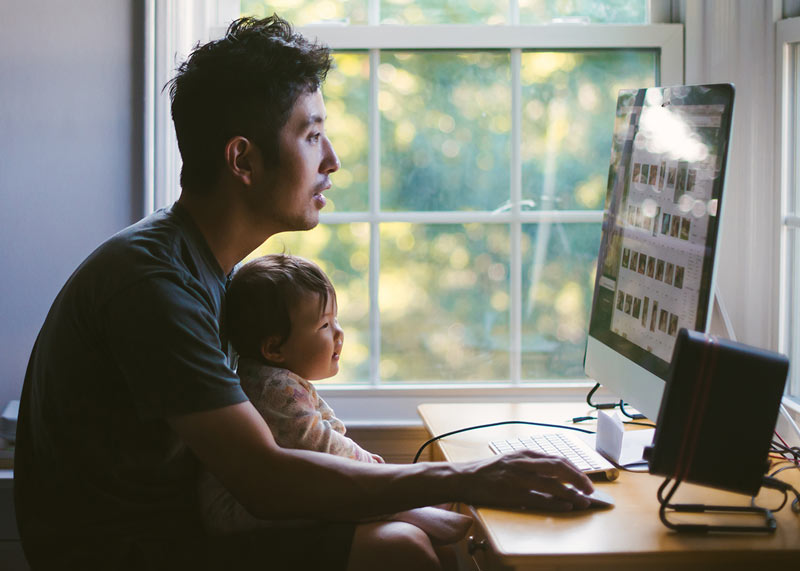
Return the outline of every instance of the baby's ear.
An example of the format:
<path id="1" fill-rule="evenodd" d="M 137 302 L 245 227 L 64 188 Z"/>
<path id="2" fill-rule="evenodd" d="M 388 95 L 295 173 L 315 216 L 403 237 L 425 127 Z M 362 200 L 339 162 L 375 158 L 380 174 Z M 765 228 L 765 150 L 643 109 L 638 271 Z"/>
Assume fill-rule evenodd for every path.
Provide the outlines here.
<path id="1" fill-rule="evenodd" d="M 261 345 L 261 353 L 263 358 L 270 362 L 277 363 L 281 363 L 286 359 L 282 353 L 281 348 L 282 345 L 281 340 L 278 336 L 271 336 L 264 339 Z"/>

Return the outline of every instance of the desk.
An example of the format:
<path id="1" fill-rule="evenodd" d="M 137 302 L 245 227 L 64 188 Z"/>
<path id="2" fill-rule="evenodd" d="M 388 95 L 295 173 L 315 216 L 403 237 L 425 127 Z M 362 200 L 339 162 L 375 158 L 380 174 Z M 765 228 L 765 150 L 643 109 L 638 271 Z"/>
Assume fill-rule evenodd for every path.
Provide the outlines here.
<path id="1" fill-rule="evenodd" d="M 656 492 L 663 479 L 649 474 L 624 472 L 613 482 L 597 481 L 596 486 L 615 497 L 615 508 L 605 511 L 586 511 L 560 514 L 504 511 L 484 508 L 470 509 L 476 520 L 472 543 L 475 561 L 481 570 L 556 570 L 574 569 L 613 570 L 638 568 L 650 571 L 656 569 L 723 569 L 732 570 L 757 569 L 785 564 L 787 569 L 800 569 L 800 516 L 792 512 L 788 505 L 775 514 L 779 526 L 774 534 L 679 535 L 665 527 L 659 520 Z M 519 403 L 515 404 L 422 404 L 418 410 L 428 432 L 435 435 L 472 425 L 508 420 L 523 420 L 562 424 L 568 419 L 586 413 L 586 405 L 577 403 Z M 487 446 L 489 440 L 522 434 L 554 430 L 531 426 L 509 425 L 462 433 L 437 441 L 439 457 L 449 461 L 467 461 L 486 457 L 491 454 Z M 739 505 L 748 505 L 750 497 L 682 483 L 673 501 Z M 763 490 L 758 499 L 759 505 L 778 507 L 782 497 L 777 491 Z M 788 470 L 780 475 L 796 487 L 800 486 L 798 470 Z M 749 516 L 738 516 L 737 523 L 750 522 Z M 593 430 L 593 422 L 578 425 Z M 670 518 L 678 521 L 678 514 Z"/>

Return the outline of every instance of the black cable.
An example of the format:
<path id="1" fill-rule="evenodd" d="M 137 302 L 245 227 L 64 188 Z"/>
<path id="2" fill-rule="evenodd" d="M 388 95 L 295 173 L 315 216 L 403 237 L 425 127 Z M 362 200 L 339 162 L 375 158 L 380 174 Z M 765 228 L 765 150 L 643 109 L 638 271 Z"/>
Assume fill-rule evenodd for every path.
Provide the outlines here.
<path id="1" fill-rule="evenodd" d="M 425 442 L 418 450 L 412 462 L 413 463 L 417 462 L 423 450 L 430 444 L 440 439 L 460 433 L 478 429 L 486 428 L 511 424 L 518 424 L 538 426 L 554 428 L 562 428 L 581 432 L 589 434 L 595 434 L 595 432 L 571 426 L 525 421 L 512 420 L 510 421 L 503 421 L 492 423 L 467 427 L 448 432 L 434 437 Z"/>
<path id="2" fill-rule="evenodd" d="M 594 387 L 591 389 L 587 395 L 586 400 L 587 403 L 590 407 L 601 410 L 606 410 L 615 408 L 618 404 L 617 402 L 603 403 L 596 404 L 592 403 L 591 399 L 594 394 L 599 388 L 601 386 L 600 383 L 596 383 Z"/>
<path id="3" fill-rule="evenodd" d="M 778 441 L 773 440 L 771 444 L 770 452 L 777 453 L 783 456 L 788 461 L 800 464 L 800 447 L 796 446 L 789 447 Z M 786 456 L 787 454 L 791 456 L 791 458 Z"/>
<path id="4" fill-rule="evenodd" d="M 775 489 L 783 492 L 783 500 L 779 507 L 775 508 L 768 508 L 770 511 L 775 512 L 780 511 L 786 504 L 788 500 L 788 489 L 782 486 L 772 485 L 768 485 L 767 482 L 775 481 L 776 482 L 781 482 L 775 479 L 771 476 L 765 476 L 763 482 L 762 481 L 763 486 L 771 489 Z M 751 499 L 751 506 L 758 507 L 755 502 L 756 498 L 754 495 Z"/>
<path id="5" fill-rule="evenodd" d="M 764 479 L 769 478 L 781 483 L 782 485 L 786 487 L 787 491 L 791 491 L 795 496 L 795 498 L 792 502 L 791 507 L 792 511 L 796 513 L 800 513 L 800 492 L 791 485 L 776 479 L 777 474 L 790 469 L 800 469 L 800 466 L 794 461 L 786 458 L 785 462 L 790 462 L 788 466 L 783 466 L 775 470 Z"/>
<path id="6" fill-rule="evenodd" d="M 637 413 L 632 415 L 627 412 L 625 408 L 623 400 L 620 400 L 618 404 L 621 413 L 625 416 L 631 419 L 636 420 L 643 420 L 647 418 L 644 414 Z"/>

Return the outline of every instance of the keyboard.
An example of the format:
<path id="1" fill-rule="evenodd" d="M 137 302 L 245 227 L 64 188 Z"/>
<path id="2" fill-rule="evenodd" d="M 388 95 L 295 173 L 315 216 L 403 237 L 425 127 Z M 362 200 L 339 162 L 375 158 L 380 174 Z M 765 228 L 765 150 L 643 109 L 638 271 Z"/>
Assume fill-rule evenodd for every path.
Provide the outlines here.
<path id="1" fill-rule="evenodd" d="M 619 475 L 619 471 L 613 464 L 575 435 L 561 432 L 516 437 L 505 440 L 496 440 L 488 442 L 490 449 L 496 454 L 502 454 L 523 449 L 529 449 L 546 455 L 563 457 L 568 460 L 584 473 L 591 474 L 604 474 L 607 480 L 615 480 Z"/>

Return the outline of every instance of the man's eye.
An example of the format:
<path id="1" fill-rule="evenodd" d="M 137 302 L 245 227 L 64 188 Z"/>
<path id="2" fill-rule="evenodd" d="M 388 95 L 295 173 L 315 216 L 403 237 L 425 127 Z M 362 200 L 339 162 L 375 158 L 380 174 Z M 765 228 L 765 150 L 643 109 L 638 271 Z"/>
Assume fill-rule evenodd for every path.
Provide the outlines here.
<path id="1" fill-rule="evenodd" d="M 319 141 L 320 137 L 321 137 L 321 133 L 315 133 L 309 136 L 309 141 L 315 142 Z"/>

